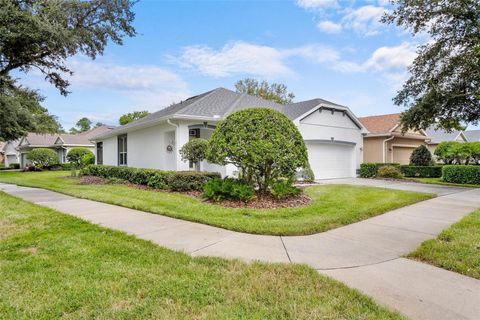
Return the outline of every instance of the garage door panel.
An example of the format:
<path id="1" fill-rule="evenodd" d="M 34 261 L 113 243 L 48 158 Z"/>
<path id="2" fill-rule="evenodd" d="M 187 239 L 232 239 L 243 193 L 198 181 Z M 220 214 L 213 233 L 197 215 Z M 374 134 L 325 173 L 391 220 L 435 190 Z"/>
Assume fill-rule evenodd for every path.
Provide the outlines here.
<path id="1" fill-rule="evenodd" d="M 354 146 L 345 144 L 337 144 L 307 143 L 307 145 L 309 156 L 309 162 L 316 179 L 325 179 L 340 178 L 353 177 L 355 173 L 354 162 Z"/>
<path id="2" fill-rule="evenodd" d="M 410 157 L 415 148 L 411 147 L 402 147 L 394 146 L 393 149 L 393 162 L 395 163 L 399 163 L 403 165 L 408 165 L 410 161 Z"/>

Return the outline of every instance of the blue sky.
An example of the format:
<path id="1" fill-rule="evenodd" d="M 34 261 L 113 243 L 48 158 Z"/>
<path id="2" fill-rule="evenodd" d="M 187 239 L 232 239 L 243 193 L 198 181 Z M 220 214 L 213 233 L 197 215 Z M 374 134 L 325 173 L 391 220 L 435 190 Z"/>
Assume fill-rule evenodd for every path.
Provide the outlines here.
<path id="1" fill-rule="evenodd" d="M 135 110 L 155 111 L 187 97 L 221 86 L 232 89 L 237 80 L 248 77 L 283 83 L 296 95 L 296 101 L 319 97 L 349 106 L 358 116 L 396 112 L 403 110 L 392 104 L 392 98 L 406 78 L 406 67 L 415 56 L 415 46 L 426 39 L 415 39 L 408 33 L 393 26 L 382 25 L 377 21 L 383 12 L 390 9 L 385 1 L 286 0 L 282 1 L 141 1 L 135 5 L 137 37 L 126 39 L 123 46 L 109 45 L 104 55 L 93 61 L 81 56 L 70 58 L 68 64 L 75 73 L 70 79 L 72 93 L 64 98 L 38 75 L 31 72 L 22 81 L 27 85 L 39 89 L 46 98 L 44 105 L 57 116 L 67 130 L 80 118 L 86 116 L 92 120 L 116 125 L 120 114 Z"/>

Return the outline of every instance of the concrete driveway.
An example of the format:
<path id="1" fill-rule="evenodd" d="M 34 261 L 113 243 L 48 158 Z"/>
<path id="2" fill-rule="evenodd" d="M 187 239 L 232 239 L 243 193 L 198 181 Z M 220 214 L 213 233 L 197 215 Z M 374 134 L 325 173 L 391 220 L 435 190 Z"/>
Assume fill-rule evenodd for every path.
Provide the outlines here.
<path id="1" fill-rule="evenodd" d="M 414 182 L 373 179 L 357 178 L 346 178 L 342 179 L 336 179 L 318 180 L 317 182 L 320 184 L 345 184 L 358 185 L 378 187 L 382 188 L 403 190 L 420 192 L 431 193 L 436 194 L 440 196 L 471 190 L 471 188 L 460 187 L 429 184 L 423 184 Z"/>
<path id="2" fill-rule="evenodd" d="M 389 212 L 385 214 L 322 233 L 306 236 L 281 237 L 246 234 L 89 200 L 81 199 L 42 189 L 22 187 L 0 183 L 0 190 L 18 197 L 86 220 L 110 228 L 120 230 L 171 249 L 183 251 L 194 256 L 216 256 L 241 259 L 246 261 L 259 260 L 269 262 L 304 263 L 373 297 L 376 301 L 389 306 L 415 319 L 477 319 L 480 314 L 480 281 L 401 257 L 413 250 L 425 240 L 434 238 L 443 230 L 480 206 L 480 189 L 470 189 L 362 179 L 341 179 L 321 183 L 333 183 L 371 185 L 380 187 L 438 193 L 438 197 Z"/>

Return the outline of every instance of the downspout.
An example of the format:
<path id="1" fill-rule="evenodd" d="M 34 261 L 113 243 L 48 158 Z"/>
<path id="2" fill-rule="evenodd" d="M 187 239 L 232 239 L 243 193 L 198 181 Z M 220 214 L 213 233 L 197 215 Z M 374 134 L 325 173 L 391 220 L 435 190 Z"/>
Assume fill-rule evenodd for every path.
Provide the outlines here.
<path id="1" fill-rule="evenodd" d="M 388 138 L 383 141 L 383 163 L 386 163 L 386 143 L 389 141 L 394 139 L 396 137 L 392 135 L 392 136 Z"/>
<path id="2" fill-rule="evenodd" d="M 167 124 L 171 125 L 171 126 L 175 127 L 175 144 L 176 146 L 178 142 L 179 126 L 179 125 L 172 122 L 171 121 L 170 119 L 167 119 Z M 178 171 L 178 163 L 177 159 L 178 157 L 176 147 L 175 150 L 175 166 L 177 169 Z"/>

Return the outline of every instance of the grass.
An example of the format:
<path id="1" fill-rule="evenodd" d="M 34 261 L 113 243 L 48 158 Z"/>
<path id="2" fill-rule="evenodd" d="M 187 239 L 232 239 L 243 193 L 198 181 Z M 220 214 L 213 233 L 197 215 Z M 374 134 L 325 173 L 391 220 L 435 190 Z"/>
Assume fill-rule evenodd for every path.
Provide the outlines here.
<path id="1" fill-rule="evenodd" d="M 76 218 L 19 199 L 0 192 L 0 289 L 0 319 L 253 319 L 403 319 L 400 315 L 376 304 L 368 297 L 303 265 L 291 265 L 257 263 L 249 264 L 217 258 L 192 258 L 183 253 L 171 251 L 123 233 L 96 226 Z"/>
<path id="2" fill-rule="evenodd" d="M 437 239 L 429 240 L 425 241 L 418 249 L 408 255 L 408 257 L 429 263 L 439 267 L 475 278 L 480 279 L 480 210 L 477 210 L 464 218 L 460 221 L 441 233 Z"/>
<path id="3" fill-rule="evenodd" d="M 433 184 L 451 186 L 469 187 L 472 188 L 480 188 L 480 185 L 464 184 L 451 183 L 443 181 L 442 178 L 408 178 L 406 179 L 411 180 L 417 182 L 428 184 Z"/>
<path id="4" fill-rule="evenodd" d="M 199 199 L 176 193 L 169 193 L 138 189 L 123 185 L 78 185 L 78 179 L 66 178 L 70 173 L 58 171 L 56 172 L 34 172 L 30 173 L 16 172 L 0 173 L 0 182 L 14 183 L 19 185 L 44 188 L 82 198 L 94 200 L 182 219 L 206 224 L 237 231 L 258 234 L 281 235 L 301 235 L 321 232 L 375 216 L 397 208 L 430 198 L 434 195 L 404 191 L 357 186 L 337 185 L 329 185 L 309 187 L 306 192 L 313 200 L 312 204 L 299 208 L 273 209 L 249 209 L 227 208 L 203 202 Z"/>

